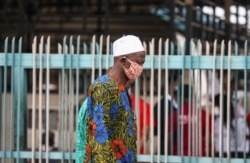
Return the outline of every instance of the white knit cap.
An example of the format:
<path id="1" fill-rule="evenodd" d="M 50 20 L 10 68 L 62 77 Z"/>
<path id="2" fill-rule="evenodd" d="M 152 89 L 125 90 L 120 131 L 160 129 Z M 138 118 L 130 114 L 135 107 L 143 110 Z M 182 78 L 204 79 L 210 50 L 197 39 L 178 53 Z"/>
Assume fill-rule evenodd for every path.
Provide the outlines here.
<path id="1" fill-rule="evenodd" d="M 133 53 L 142 51 L 146 51 L 145 50 L 139 38 L 133 35 L 126 35 L 128 36 L 124 36 L 116 40 L 113 44 L 113 52 L 114 56 L 119 56 Z"/>

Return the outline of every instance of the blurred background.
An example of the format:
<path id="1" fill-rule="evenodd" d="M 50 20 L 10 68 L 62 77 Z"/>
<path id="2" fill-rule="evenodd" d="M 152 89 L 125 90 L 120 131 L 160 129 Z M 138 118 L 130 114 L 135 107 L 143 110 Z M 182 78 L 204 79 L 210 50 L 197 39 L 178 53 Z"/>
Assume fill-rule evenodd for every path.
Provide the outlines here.
<path id="1" fill-rule="evenodd" d="M 43 35 L 46 36 L 50 35 L 53 43 L 56 44 L 62 40 L 64 36 L 75 36 L 80 35 L 83 41 L 89 42 L 93 35 L 110 35 L 112 41 L 124 34 L 134 34 L 139 36 L 143 41 L 148 41 L 153 38 L 168 38 L 174 41 L 184 38 L 189 41 L 191 38 L 212 41 L 216 39 L 220 42 L 222 40 L 228 40 L 237 41 L 241 46 L 245 40 L 249 40 L 250 30 L 250 8 L 248 0 L 59 0 L 1 0 L 0 11 L 0 51 L 3 51 L 3 42 L 5 38 L 14 36 L 18 38 L 22 37 L 24 41 L 23 49 L 27 52 L 31 52 L 31 43 L 34 37 Z M 56 49 L 51 48 L 51 52 L 57 52 Z M 188 45 L 186 51 L 189 52 Z"/>

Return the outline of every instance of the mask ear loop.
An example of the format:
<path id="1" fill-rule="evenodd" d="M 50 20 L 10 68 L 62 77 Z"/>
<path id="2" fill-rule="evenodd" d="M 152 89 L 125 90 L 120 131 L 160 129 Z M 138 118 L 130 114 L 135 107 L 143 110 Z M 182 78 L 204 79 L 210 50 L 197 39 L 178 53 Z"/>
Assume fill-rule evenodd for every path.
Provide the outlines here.
<path id="1" fill-rule="evenodd" d="M 132 62 L 129 58 L 125 57 L 122 57 L 127 60 L 131 63 Z"/>

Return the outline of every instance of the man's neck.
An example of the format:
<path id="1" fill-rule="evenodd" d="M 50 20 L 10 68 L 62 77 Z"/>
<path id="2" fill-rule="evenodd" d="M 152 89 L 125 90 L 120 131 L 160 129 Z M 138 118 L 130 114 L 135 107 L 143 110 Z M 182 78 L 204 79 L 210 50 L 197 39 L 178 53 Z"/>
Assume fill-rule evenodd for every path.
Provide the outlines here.
<path id="1" fill-rule="evenodd" d="M 110 75 L 113 76 L 118 83 L 119 84 L 121 84 L 125 86 L 125 88 L 131 87 L 129 86 L 132 84 L 131 81 L 129 81 L 127 77 L 124 73 L 124 72 L 117 70 L 114 68 L 112 68 L 109 72 Z"/>

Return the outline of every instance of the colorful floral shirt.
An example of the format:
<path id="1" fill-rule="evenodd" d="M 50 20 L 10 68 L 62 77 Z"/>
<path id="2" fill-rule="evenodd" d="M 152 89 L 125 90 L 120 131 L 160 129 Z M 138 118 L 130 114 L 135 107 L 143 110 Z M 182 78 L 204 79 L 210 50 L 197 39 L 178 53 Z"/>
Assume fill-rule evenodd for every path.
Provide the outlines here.
<path id="1" fill-rule="evenodd" d="M 115 78 L 110 75 L 103 75 L 96 80 L 90 87 L 88 91 L 88 95 L 86 115 L 86 150 L 84 158 L 84 162 L 103 163 L 116 163 L 114 162 L 123 163 L 128 163 L 137 162 L 136 147 L 136 137 L 137 139 L 136 130 L 136 123 L 135 114 L 132 109 L 130 99 L 128 95 L 127 91 L 123 85 L 119 85 Z"/>

